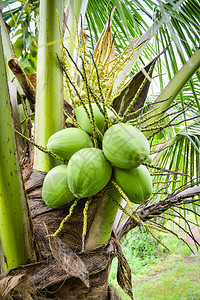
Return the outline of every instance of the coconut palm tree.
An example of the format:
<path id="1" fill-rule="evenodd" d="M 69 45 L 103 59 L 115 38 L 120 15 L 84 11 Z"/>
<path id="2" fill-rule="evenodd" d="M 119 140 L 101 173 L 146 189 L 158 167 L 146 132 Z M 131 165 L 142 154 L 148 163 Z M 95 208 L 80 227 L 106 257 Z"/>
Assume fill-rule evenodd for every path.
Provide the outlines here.
<path id="1" fill-rule="evenodd" d="M 15 30 L 20 22 L 22 27 L 18 29 L 19 37 L 13 45 L 22 65 L 11 58 L 12 49 L 8 41 L 5 28 L 1 19 L 1 28 L 4 52 L 1 50 L 1 65 L 5 58 L 24 91 L 19 90 L 18 98 L 23 109 L 25 127 L 17 129 L 17 136 L 22 137 L 26 144 L 21 156 L 25 186 L 31 217 L 27 218 L 28 214 L 14 138 L 5 71 L 2 75 L 3 88 L 0 92 L 4 101 L 1 118 L 5 126 L 1 128 L 1 161 L 10 160 L 10 165 L 5 164 L 1 170 L 1 183 L 2 204 L 0 218 L 2 222 L 1 236 L 3 271 L 0 282 L 2 292 L 19 298 L 32 297 L 68 299 L 105 299 L 114 297 L 112 288 L 108 286 L 108 274 L 113 257 L 118 256 L 118 283 L 132 299 L 131 274 L 130 269 L 120 247 L 119 240 L 129 231 L 137 226 L 144 226 L 156 239 L 156 230 L 167 230 L 162 222 L 155 223 L 155 218 L 173 207 L 174 214 L 171 218 L 188 210 L 198 216 L 199 174 L 199 141 L 198 116 L 199 109 L 198 94 L 200 51 L 198 47 L 198 3 L 194 1 L 159 2 L 159 5 L 151 1 L 136 2 L 124 1 L 116 1 L 116 9 L 115 13 L 112 1 L 78 1 L 69 3 L 65 12 L 65 21 L 62 25 L 63 2 L 42 0 L 40 4 L 40 28 L 38 41 L 31 33 L 37 33 L 37 26 L 30 29 L 30 16 L 36 17 L 38 1 L 27 1 L 20 6 L 4 13 L 4 18 L 8 20 L 11 14 Z M 96 103 L 104 116 L 108 127 L 114 123 L 125 122 L 138 127 L 148 139 L 151 146 L 153 163 L 144 163 L 152 173 L 154 185 L 154 193 L 152 197 L 139 206 L 131 203 L 128 197 L 112 178 L 106 188 L 91 197 L 80 199 L 59 208 L 49 208 L 44 202 L 41 195 L 42 185 L 47 172 L 64 160 L 46 147 L 49 137 L 66 126 L 71 127 L 79 126 L 72 110 L 81 105 L 90 105 L 88 117 L 92 125 L 92 138 L 95 148 L 101 147 L 102 135 L 97 129 L 93 114 L 91 103 Z M 154 69 L 159 75 L 159 81 L 162 92 L 150 100 L 147 96 Z M 26 73 L 35 71 L 34 59 L 38 42 L 37 68 L 36 101 L 34 82 Z M 19 196 L 13 207 L 13 190 L 5 189 L 5 185 L 18 191 Z M 106 106 L 114 113 L 112 121 L 108 118 Z M 163 71 L 167 72 L 169 83 L 165 85 Z M 192 236 L 189 223 L 184 217 L 189 235 Z M 13 143 L 11 149 L 5 146 L 9 138 Z M 33 223 L 34 251 L 30 231 Z M 141 16 L 145 15 L 152 21 L 152 25 L 146 25 L 147 19 Z M 15 181 L 9 182 L 10 174 L 16 174 Z M 180 57 L 181 66 L 178 73 L 177 57 Z M 111 34 L 111 29 L 117 31 L 114 39 Z M 20 53 L 20 38 L 22 43 L 21 49 L 26 46 L 24 51 Z M 63 104 L 63 75 L 65 79 Z M 12 242 L 15 250 L 8 249 Z M 13 153 L 12 161 L 7 157 Z M 13 75 L 7 72 L 11 81 Z M 34 129 L 29 129 L 34 121 Z M 84 13 L 86 22 L 83 27 Z M 37 149 L 34 153 L 32 145 Z M 137 35 L 138 39 L 131 39 Z M 5 220 L 5 215 L 10 217 Z"/>

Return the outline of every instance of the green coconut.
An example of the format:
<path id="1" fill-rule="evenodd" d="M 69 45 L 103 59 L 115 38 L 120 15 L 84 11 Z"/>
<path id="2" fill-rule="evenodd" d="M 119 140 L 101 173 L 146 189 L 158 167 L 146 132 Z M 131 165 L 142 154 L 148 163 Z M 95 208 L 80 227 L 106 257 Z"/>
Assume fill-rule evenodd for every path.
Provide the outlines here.
<path id="1" fill-rule="evenodd" d="M 131 125 L 124 124 L 120 124 L 122 123 L 113 125 L 108 129 L 104 135 L 102 144 L 103 146 L 103 150 L 104 154 L 109 161 L 115 166 L 125 169 L 136 168 L 144 161 L 149 157 L 150 149 L 148 141 L 141 131 L 135 127 Z"/>
<path id="2" fill-rule="evenodd" d="M 152 160 L 151 156 L 147 156 L 149 157 L 143 162 L 150 164 L 152 164 Z"/>
<path id="3" fill-rule="evenodd" d="M 92 125 L 87 115 L 83 106 L 81 105 L 82 106 L 78 106 L 75 110 L 75 115 L 78 123 L 83 130 L 92 135 L 93 131 L 92 129 Z M 103 128 L 105 124 L 105 118 L 103 114 L 100 111 L 96 103 L 92 103 L 92 106 L 94 118 L 97 128 L 101 131 Z M 107 114 L 108 114 L 108 118 L 114 118 L 114 114 L 113 113 L 110 109 L 106 108 Z M 86 104 L 86 107 L 88 111 L 90 114 L 91 115 L 89 107 L 89 104 Z M 101 104 L 102 108 L 104 107 Z"/>
<path id="4" fill-rule="evenodd" d="M 81 149 L 86 148 L 93 147 L 93 144 L 91 139 L 87 133 L 81 129 L 79 128 L 67 128 L 57 132 L 50 137 L 47 144 L 47 149 L 53 152 L 67 161 L 71 158 L 72 155 Z"/>
<path id="5" fill-rule="evenodd" d="M 112 171 L 112 168 L 110 164 L 106 159 L 101 150 L 96 148 L 89 148 L 80 150 L 73 155 L 69 161 L 68 166 L 68 184 L 71 191 L 74 195 L 78 198 L 88 197 L 94 195 L 100 191 L 107 184 L 110 179 Z"/>
<path id="6" fill-rule="evenodd" d="M 150 197 L 152 193 L 152 180 L 148 170 L 145 166 L 141 165 L 139 167 L 130 169 L 122 169 L 115 167 L 114 170 L 114 179 L 116 183 L 117 183 L 127 196 L 131 202 L 139 204 L 142 203 Z"/>
<path id="7" fill-rule="evenodd" d="M 75 199 L 75 197 L 71 191 L 69 190 L 67 178 L 68 169 L 66 165 L 59 165 L 50 170 L 47 174 L 44 180 L 42 190 L 42 197 L 44 201 L 48 206 L 52 208 L 56 208 L 64 205 L 70 202 Z"/>

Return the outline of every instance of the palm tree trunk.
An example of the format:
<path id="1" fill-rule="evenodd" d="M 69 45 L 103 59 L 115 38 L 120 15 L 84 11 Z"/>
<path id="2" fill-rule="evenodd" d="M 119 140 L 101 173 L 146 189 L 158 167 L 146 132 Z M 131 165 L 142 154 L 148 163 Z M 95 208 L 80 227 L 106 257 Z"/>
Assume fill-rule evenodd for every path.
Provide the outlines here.
<path id="1" fill-rule="evenodd" d="M 8 89 L 6 71 L 4 63 L 3 49 L 1 35 L 1 30 L 0 32 L 0 62 L 1 66 L 0 81 L 1 82 L 0 89 L 0 121 L 0 171 L 0 233 L 1 255 L 1 270 L 6 271 L 13 267 L 30 262 L 35 261 L 31 228 L 28 212 L 27 201 L 25 194 L 22 178 L 14 133 L 14 129 L 11 110 L 9 93 Z"/>
<path id="2" fill-rule="evenodd" d="M 73 215 L 65 225 L 58 237 L 50 238 L 46 237 L 47 233 L 53 233 L 58 227 L 62 219 L 68 214 L 69 206 L 65 206 L 58 209 L 52 209 L 46 206 L 43 201 L 41 195 L 41 188 L 46 172 L 34 171 L 26 182 L 25 186 L 29 201 L 30 210 L 33 221 L 35 239 L 38 257 L 38 262 L 10 270 L 9 273 L 5 273 L 0 276 L 0 292 L 1 290 L 1 280 L 7 276 L 14 278 L 18 278 L 22 272 L 26 274 L 25 285 L 33 288 L 36 296 L 45 297 L 44 299 L 100 299 L 104 300 L 108 299 L 118 299 L 117 295 L 114 291 L 108 284 L 108 274 L 112 259 L 116 256 L 114 239 L 90 251 L 81 252 L 81 240 L 83 220 L 83 210 L 86 199 L 82 199 L 74 211 Z M 103 195 L 99 194 L 91 203 L 88 218 L 88 228 L 90 228 L 100 201 Z M 24 286 L 21 290 L 20 283 L 16 281 L 12 288 L 18 293 L 19 300 L 24 297 Z M 114 298 L 110 296 L 114 293 Z"/>

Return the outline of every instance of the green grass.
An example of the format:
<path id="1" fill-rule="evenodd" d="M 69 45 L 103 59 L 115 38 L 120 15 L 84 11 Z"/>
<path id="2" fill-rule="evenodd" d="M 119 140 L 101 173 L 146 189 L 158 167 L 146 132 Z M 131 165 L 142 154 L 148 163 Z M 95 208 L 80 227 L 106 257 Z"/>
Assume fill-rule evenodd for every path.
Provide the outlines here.
<path id="1" fill-rule="evenodd" d="M 193 255 L 188 247 L 182 242 L 172 235 L 162 234 L 159 233 L 159 237 L 166 246 L 170 248 L 170 252 L 169 252 L 159 244 L 153 240 L 149 234 L 136 231 L 131 232 L 127 235 L 126 240 L 122 242 L 122 248 L 130 266 L 132 271 L 132 280 L 134 299 L 137 300 L 200 300 L 200 254 Z M 113 262 L 110 274 L 109 280 L 118 290 L 122 300 L 131 300 L 121 289 L 117 283 L 116 279 L 117 265 L 117 261 L 116 258 Z"/>
<path id="2" fill-rule="evenodd" d="M 133 286 L 138 287 L 134 289 L 134 295 L 136 299 L 144 300 L 145 299 L 173 300 L 200 299 L 200 278 L 199 274 L 200 266 L 200 257 L 196 258 L 192 263 L 184 262 L 184 260 L 179 257 L 169 255 L 166 261 L 162 261 L 162 269 L 159 263 L 158 266 L 159 271 L 156 270 L 157 265 L 154 266 L 154 270 L 150 271 L 145 277 L 141 277 L 139 283 L 136 276 L 133 277 Z"/>

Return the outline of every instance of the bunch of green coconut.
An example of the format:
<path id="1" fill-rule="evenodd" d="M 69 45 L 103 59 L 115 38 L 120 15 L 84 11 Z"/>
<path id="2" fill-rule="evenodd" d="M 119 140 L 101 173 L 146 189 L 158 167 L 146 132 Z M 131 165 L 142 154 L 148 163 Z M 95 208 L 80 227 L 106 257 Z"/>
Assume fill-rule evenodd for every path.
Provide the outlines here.
<path id="1" fill-rule="evenodd" d="M 85 107 L 89 110 L 88 104 L 79 106 L 75 110 L 75 115 L 80 128 L 66 128 L 57 132 L 50 137 L 46 148 L 65 160 L 66 164 L 62 164 L 55 167 L 48 172 L 43 183 L 42 194 L 43 199 L 49 207 L 56 208 L 64 205 L 78 198 L 91 197 L 107 187 L 110 181 L 114 181 L 120 189 L 124 192 L 131 202 L 136 203 L 142 203 L 150 197 L 152 193 L 152 181 L 148 169 L 142 163 L 149 160 L 150 147 L 146 138 L 140 130 L 131 125 L 123 123 L 110 124 L 109 128 L 105 130 L 107 124 L 104 116 L 95 103 L 92 103 L 92 109 L 93 119 L 96 125 L 98 131 L 102 132 L 102 139 L 98 144 L 98 148 L 93 146 L 93 131 L 94 129 L 87 113 Z M 107 115 L 110 121 L 114 119 L 114 115 L 113 110 L 106 108 Z"/>

